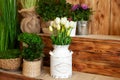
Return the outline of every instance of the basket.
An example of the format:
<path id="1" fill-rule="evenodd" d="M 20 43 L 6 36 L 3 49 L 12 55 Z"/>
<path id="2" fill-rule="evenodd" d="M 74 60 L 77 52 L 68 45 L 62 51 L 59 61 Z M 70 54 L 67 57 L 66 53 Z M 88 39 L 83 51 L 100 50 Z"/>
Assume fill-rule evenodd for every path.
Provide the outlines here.
<path id="1" fill-rule="evenodd" d="M 13 59 L 0 59 L 0 68 L 7 70 L 18 70 L 20 67 L 21 62 L 21 58 L 17 58 Z"/>
<path id="2" fill-rule="evenodd" d="M 34 61 L 28 61 L 24 59 L 23 60 L 23 67 L 22 74 L 29 77 L 36 77 L 40 75 L 41 71 L 41 66 L 42 60 Z"/>

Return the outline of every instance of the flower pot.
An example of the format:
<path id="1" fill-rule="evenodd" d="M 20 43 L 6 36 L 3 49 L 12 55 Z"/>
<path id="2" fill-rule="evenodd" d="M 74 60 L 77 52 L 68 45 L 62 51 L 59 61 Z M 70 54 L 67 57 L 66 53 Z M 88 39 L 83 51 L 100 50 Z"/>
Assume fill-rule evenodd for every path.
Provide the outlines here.
<path id="1" fill-rule="evenodd" d="M 87 35 L 88 33 L 88 24 L 87 26 L 88 22 L 89 21 L 78 21 L 77 24 L 78 29 L 76 30 L 78 30 L 77 33 L 79 35 Z"/>
<path id="2" fill-rule="evenodd" d="M 16 58 L 14 59 L 0 59 L 0 68 L 7 70 L 14 70 L 12 71 L 17 70 L 20 68 L 21 60 L 20 58 Z"/>
<path id="3" fill-rule="evenodd" d="M 69 45 L 56 45 L 55 44 L 54 49 L 53 51 L 50 51 L 50 72 L 52 77 L 55 78 L 68 78 L 72 76 L 72 54 L 73 52 L 68 50 Z"/>
<path id="4" fill-rule="evenodd" d="M 20 27 L 22 32 L 33 33 L 40 33 L 40 19 L 38 17 L 37 13 L 35 12 L 35 8 L 31 8 L 27 9 L 22 9 L 18 12 L 23 16 L 23 18 L 21 22 L 21 26 Z"/>
<path id="5" fill-rule="evenodd" d="M 42 30 L 44 34 L 52 34 L 52 33 L 49 29 L 49 28 L 51 21 L 44 21 L 40 20 L 42 21 L 41 24 Z"/>
<path id="6" fill-rule="evenodd" d="M 28 61 L 24 59 L 23 60 L 23 67 L 22 74 L 29 77 L 36 77 L 40 75 L 41 71 L 41 66 L 42 60 L 32 61 Z"/>
<path id="7" fill-rule="evenodd" d="M 73 29 L 71 31 L 70 36 L 73 37 L 76 35 L 76 26 L 77 22 L 75 22 Z"/>

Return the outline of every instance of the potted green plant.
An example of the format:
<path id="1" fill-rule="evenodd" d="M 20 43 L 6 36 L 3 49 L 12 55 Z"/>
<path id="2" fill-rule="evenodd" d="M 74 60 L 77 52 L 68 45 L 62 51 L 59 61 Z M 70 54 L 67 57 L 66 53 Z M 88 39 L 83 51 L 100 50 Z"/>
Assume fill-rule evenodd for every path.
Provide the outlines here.
<path id="1" fill-rule="evenodd" d="M 23 64 L 23 69 L 22 74 L 26 76 L 32 77 L 36 77 L 36 76 L 40 75 L 41 68 L 40 70 L 40 68 L 43 55 L 43 49 L 44 45 L 42 41 L 42 40 L 39 35 L 31 33 L 21 33 L 18 38 L 18 40 L 24 43 L 25 44 L 27 45 L 25 47 L 24 45 L 22 50 Z"/>
<path id="2" fill-rule="evenodd" d="M 69 16 L 73 19 L 71 20 L 77 21 L 78 25 L 77 23 L 78 26 L 78 29 L 77 34 L 78 34 L 81 35 L 79 34 L 83 35 L 88 34 L 88 25 L 87 27 L 88 21 L 92 13 L 93 12 L 91 8 L 90 8 L 85 4 L 75 4 L 77 5 L 73 5 L 71 9 L 71 16 Z"/>
<path id="3" fill-rule="evenodd" d="M 21 22 L 21 26 L 20 27 L 22 32 L 35 33 L 40 33 L 40 20 L 38 15 L 35 10 L 35 9 L 37 5 L 38 0 L 19 0 L 20 5 L 21 3 L 21 8 L 23 9 L 19 10 L 19 12 L 23 17 L 22 21 Z"/>
<path id="4" fill-rule="evenodd" d="M 48 33 L 49 32 L 50 34 L 48 27 L 50 25 L 50 21 L 54 20 L 56 17 L 68 17 L 71 6 L 71 4 L 67 3 L 66 0 L 39 0 L 38 5 L 38 7 L 36 9 L 37 13 L 39 14 L 42 19 L 41 25 L 42 27 L 42 29 L 44 33 Z"/>
<path id="5" fill-rule="evenodd" d="M 4 51 L 8 49 L 12 49 L 16 48 L 16 41 L 19 30 L 19 27 L 17 23 L 18 23 L 17 14 L 17 7 L 16 0 L 0 0 L 0 51 Z"/>
<path id="6" fill-rule="evenodd" d="M 70 7 L 71 9 L 71 4 L 67 3 L 66 0 L 39 0 L 38 3 L 38 7 L 36 9 L 37 13 L 42 17 L 44 21 L 54 20 L 56 17 L 67 17 L 69 13 Z"/>
<path id="7" fill-rule="evenodd" d="M 0 54 L 0 68 L 7 70 L 18 70 L 20 68 L 21 60 L 20 55 L 21 53 L 19 49 L 9 49 L 11 50 L 1 51 Z M 14 63 L 14 64 L 13 65 L 13 63 Z"/>
<path id="8" fill-rule="evenodd" d="M 51 39 L 54 46 L 54 50 L 52 51 L 50 51 L 50 59 L 51 65 L 50 63 L 51 71 L 51 76 L 55 78 L 68 78 L 72 76 L 72 54 L 73 52 L 69 50 L 69 46 L 71 42 L 71 36 L 70 38 L 71 31 L 73 28 L 75 24 L 75 22 L 73 21 L 66 20 L 68 19 L 65 17 L 61 18 L 57 17 L 54 21 L 52 21 L 50 26 L 49 27 L 50 31 L 52 31 Z"/>
<path id="9" fill-rule="evenodd" d="M 20 64 L 19 54 L 19 50 L 13 50 L 18 46 L 16 45 L 17 41 L 17 37 L 19 30 L 19 28 L 17 22 L 18 21 L 17 16 L 17 6 L 16 1 L 18 0 L 0 0 L 0 67 L 4 69 L 11 70 L 15 70 L 19 68 Z M 19 62 L 16 62 L 17 61 Z M 16 64 L 13 64 L 14 63 Z"/>

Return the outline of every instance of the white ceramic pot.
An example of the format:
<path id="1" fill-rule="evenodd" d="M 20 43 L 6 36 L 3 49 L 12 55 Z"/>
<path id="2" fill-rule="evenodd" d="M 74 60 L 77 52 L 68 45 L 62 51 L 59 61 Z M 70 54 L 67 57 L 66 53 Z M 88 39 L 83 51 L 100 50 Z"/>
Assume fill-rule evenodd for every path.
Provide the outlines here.
<path id="1" fill-rule="evenodd" d="M 41 71 L 41 60 L 33 61 L 28 61 L 24 59 L 23 60 L 23 67 L 22 74 L 29 77 L 36 77 L 40 75 Z"/>
<path id="2" fill-rule="evenodd" d="M 76 26 L 77 22 L 75 22 L 73 29 L 71 31 L 70 36 L 73 37 L 76 35 Z"/>
<path id="3" fill-rule="evenodd" d="M 50 72 L 52 77 L 57 78 L 68 78 L 72 76 L 72 54 L 73 52 L 68 50 L 69 45 L 56 45 L 55 44 L 54 49 L 53 51 L 50 51 L 50 56 L 51 54 L 50 59 Z"/>

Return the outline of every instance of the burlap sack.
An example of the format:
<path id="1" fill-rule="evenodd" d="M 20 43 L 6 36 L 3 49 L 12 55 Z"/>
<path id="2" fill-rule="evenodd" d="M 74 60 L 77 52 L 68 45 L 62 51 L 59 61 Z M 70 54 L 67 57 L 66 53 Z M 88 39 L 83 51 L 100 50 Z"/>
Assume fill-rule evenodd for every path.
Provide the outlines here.
<path id="1" fill-rule="evenodd" d="M 22 32 L 35 33 L 40 33 L 40 19 L 39 19 L 37 14 L 36 13 L 35 8 L 32 8 L 28 9 L 22 9 L 18 12 L 24 17 L 21 22 L 21 26 L 20 27 Z"/>

